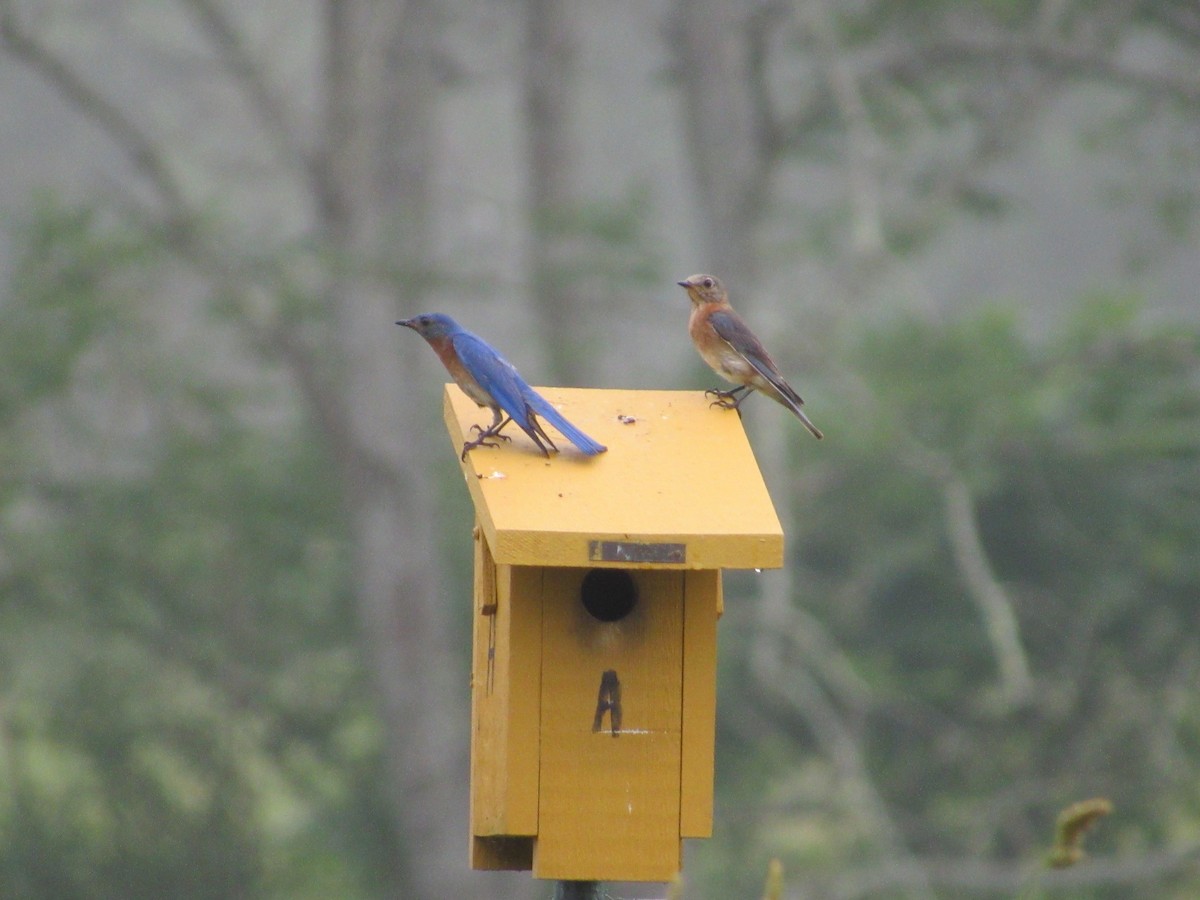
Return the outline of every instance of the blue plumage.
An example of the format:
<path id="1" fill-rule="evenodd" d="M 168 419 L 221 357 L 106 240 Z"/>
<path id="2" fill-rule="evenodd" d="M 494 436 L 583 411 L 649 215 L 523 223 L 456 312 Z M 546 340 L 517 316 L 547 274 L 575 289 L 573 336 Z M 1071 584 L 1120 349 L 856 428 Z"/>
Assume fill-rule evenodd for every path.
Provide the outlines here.
<path id="1" fill-rule="evenodd" d="M 477 439 L 465 443 L 462 453 L 464 461 L 467 452 L 477 446 L 497 446 L 491 439 L 509 440 L 500 432 L 510 419 L 526 433 L 546 456 L 556 447 L 541 425 L 539 415 L 588 456 L 604 452 L 606 448 L 571 424 L 523 379 L 514 367 L 483 339 L 464 329 L 450 317 L 443 314 L 426 314 L 395 323 L 412 329 L 422 336 L 438 354 L 448 371 L 463 391 L 480 406 L 492 409 L 494 418 L 489 427 L 472 426 L 479 432 Z"/>

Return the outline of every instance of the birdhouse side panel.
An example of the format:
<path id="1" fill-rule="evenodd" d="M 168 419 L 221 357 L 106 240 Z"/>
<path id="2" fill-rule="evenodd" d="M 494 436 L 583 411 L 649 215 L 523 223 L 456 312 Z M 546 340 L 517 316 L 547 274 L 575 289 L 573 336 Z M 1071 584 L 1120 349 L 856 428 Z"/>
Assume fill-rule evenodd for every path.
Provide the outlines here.
<path id="1" fill-rule="evenodd" d="M 473 836 L 534 836 L 537 832 L 538 758 L 541 634 L 541 569 L 496 565 L 483 535 L 477 529 L 472 678 L 471 816 Z"/>
<path id="2" fill-rule="evenodd" d="M 680 831 L 682 838 L 711 838 L 713 824 L 713 807 L 716 707 L 717 622 L 721 609 L 721 572 L 716 570 L 686 572 L 684 585 L 683 698 Z"/>

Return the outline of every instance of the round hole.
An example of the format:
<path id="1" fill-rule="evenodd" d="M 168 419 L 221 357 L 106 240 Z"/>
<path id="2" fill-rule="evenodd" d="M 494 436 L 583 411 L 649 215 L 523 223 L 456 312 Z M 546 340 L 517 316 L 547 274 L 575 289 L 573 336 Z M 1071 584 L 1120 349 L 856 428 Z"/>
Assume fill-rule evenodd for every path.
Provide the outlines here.
<path id="1" fill-rule="evenodd" d="M 615 622 L 627 616 L 633 609 L 637 601 L 637 593 L 634 580 L 628 571 L 617 569 L 592 569 L 584 578 L 580 590 L 581 600 L 586 610 L 595 618 L 603 622 Z"/>

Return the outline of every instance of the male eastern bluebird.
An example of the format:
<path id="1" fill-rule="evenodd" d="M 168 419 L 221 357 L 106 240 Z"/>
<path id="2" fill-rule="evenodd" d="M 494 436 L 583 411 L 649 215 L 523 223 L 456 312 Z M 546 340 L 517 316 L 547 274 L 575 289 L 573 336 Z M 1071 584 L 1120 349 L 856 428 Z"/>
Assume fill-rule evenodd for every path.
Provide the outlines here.
<path id="1" fill-rule="evenodd" d="M 509 436 L 499 433 L 509 421 L 514 421 L 533 441 L 547 458 L 550 454 L 543 442 L 558 451 L 536 417 L 541 416 L 587 455 L 596 455 L 607 449 L 571 424 L 523 379 L 514 367 L 483 339 L 464 329 L 452 318 L 443 314 L 424 314 L 395 323 L 413 329 L 429 343 L 459 387 L 481 407 L 489 407 L 495 418 L 486 429 L 478 425 L 471 426 L 479 433 L 477 438 L 464 444 L 460 458 L 465 461 L 467 452 L 477 446 L 498 447 L 491 439 L 510 440 Z"/>
<path id="2" fill-rule="evenodd" d="M 716 397 L 714 405 L 735 409 L 753 390 L 757 389 L 793 412 L 818 440 L 824 436 L 802 411 L 803 400 L 785 380 L 760 341 L 729 303 L 726 290 L 714 276 L 698 274 L 677 283 L 686 290 L 693 306 L 689 321 L 689 334 L 704 361 L 719 375 L 738 386 L 729 391 L 711 390 L 705 392 Z"/>

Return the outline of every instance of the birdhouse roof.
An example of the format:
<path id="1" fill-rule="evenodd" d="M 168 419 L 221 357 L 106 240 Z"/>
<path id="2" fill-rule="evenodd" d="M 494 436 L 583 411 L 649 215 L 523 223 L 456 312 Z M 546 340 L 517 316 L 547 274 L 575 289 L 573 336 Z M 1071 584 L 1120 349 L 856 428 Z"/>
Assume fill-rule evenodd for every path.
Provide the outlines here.
<path id="1" fill-rule="evenodd" d="M 783 562 L 783 532 L 738 414 L 713 407 L 702 392 L 589 389 L 538 387 L 538 391 L 577 427 L 609 448 L 606 453 L 587 458 L 549 425 L 545 427 L 560 451 L 546 459 L 514 423 L 503 430 L 513 441 L 471 450 L 462 466 L 479 521 L 497 563 L 542 566 L 599 566 L 610 564 L 628 568 L 779 568 Z M 454 384 L 446 384 L 444 415 L 456 455 L 474 434 L 471 425 L 488 426 L 491 410 L 481 409 Z"/>

